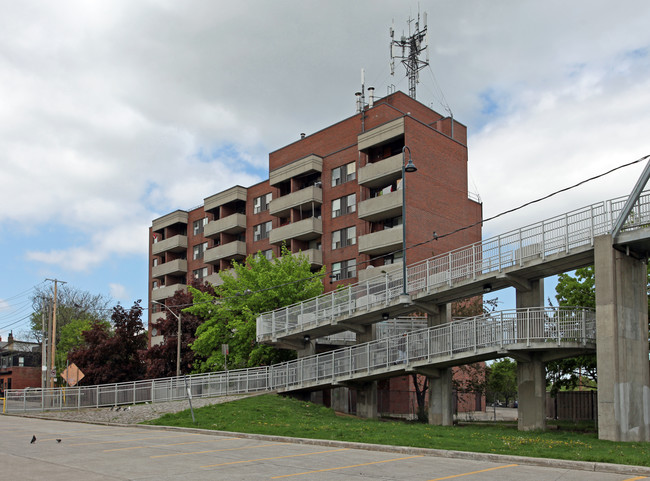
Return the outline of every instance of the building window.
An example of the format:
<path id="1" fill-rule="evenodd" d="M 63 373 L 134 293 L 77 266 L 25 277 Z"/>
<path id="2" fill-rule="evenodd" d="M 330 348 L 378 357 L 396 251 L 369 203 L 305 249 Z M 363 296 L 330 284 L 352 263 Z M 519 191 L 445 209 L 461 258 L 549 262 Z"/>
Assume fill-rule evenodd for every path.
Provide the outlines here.
<path id="1" fill-rule="evenodd" d="M 158 287 L 158 281 L 156 280 L 154 280 L 152 284 L 152 289 L 157 289 Z"/>
<path id="2" fill-rule="evenodd" d="M 193 235 L 195 236 L 203 233 L 204 231 L 204 227 L 208 222 L 208 218 L 206 217 L 193 222 Z"/>
<path id="3" fill-rule="evenodd" d="M 271 192 L 261 196 L 254 199 L 254 215 L 268 210 L 271 199 L 272 201 L 272 196 Z"/>
<path id="4" fill-rule="evenodd" d="M 332 201 L 332 218 L 338 217 L 347 214 L 352 213 L 356 211 L 356 194 L 350 194 L 350 195 L 339 198 Z"/>
<path id="5" fill-rule="evenodd" d="M 272 223 L 273 222 L 270 221 L 254 226 L 254 241 L 257 241 L 268 238 L 272 227 Z"/>
<path id="6" fill-rule="evenodd" d="M 273 258 L 273 253 L 272 249 L 268 249 L 268 250 L 261 251 L 260 254 L 268 260 L 271 261 Z"/>
<path id="7" fill-rule="evenodd" d="M 333 250 L 345 247 L 356 244 L 356 226 L 352 226 L 350 227 L 335 231 L 332 234 L 332 248 Z"/>
<path id="8" fill-rule="evenodd" d="M 208 268 L 206 267 L 202 267 L 204 268 L 197 269 L 193 271 L 193 275 L 194 279 L 203 279 L 203 278 L 208 276 Z"/>
<path id="9" fill-rule="evenodd" d="M 355 179 L 356 177 L 356 162 L 352 162 L 342 166 L 332 169 L 332 179 L 331 183 L 332 187 L 342 184 Z"/>
<path id="10" fill-rule="evenodd" d="M 332 263 L 332 279 L 336 281 L 356 277 L 356 259 L 351 259 L 340 262 Z"/>
<path id="11" fill-rule="evenodd" d="M 195 260 L 202 259 L 204 253 L 207 249 L 208 243 L 207 242 L 193 246 L 193 260 Z"/>
<path id="12" fill-rule="evenodd" d="M 158 266 L 159 262 L 159 259 L 154 257 L 152 266 L 154 267 Z"/>

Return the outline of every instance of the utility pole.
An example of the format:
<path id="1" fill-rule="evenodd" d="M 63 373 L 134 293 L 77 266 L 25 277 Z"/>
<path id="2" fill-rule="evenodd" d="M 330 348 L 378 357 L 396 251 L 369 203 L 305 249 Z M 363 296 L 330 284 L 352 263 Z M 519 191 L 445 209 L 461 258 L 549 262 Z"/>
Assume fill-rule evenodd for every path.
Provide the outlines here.
<path id="1" fill-rule="evenodd" d="M 55 363 L 56 343 L 56 317 L 58 300 L 57 295 L 57 289 L 58 283 L 65 284 L 66 282 L 55 279 L 45 279 L 48 281 L 54 282 L 54 294 L 52 322 L 52 328 L 50 340 L 51 364 L 51 369 L 54 370 L 56 369 Z M 50 376 L 50 388 L 54 387 L 54 376 Z"/>

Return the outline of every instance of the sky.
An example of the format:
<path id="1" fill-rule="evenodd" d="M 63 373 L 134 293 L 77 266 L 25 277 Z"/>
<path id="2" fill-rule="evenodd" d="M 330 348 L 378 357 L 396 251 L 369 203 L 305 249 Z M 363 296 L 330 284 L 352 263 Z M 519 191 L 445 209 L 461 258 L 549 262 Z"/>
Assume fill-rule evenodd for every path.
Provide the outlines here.
<path id="1" fill-rule="evenodd" d="M 124 305 L 147 299 L 148 229 L 153 219 L 175 210 L 194 208 L 209 196 L 237 184 L 247 186 L 268 178 L 268 153 L 354 114 L 361 69 L 365 69 L 365 87 L 374 86 L 377 97 L 385 96 L 390 85 L 408 93 L 404 68 L 398 63 L 391 77 L 389 65 L 389 28 L 393 24 L 397 37 L 408 30 L 408 18 L 427 11 L 430 67 L 421 70 L 416 99 L 442 113 L 451 111 L 455 119 L 468 127 L 469 189 L 481 197 L 486 218 L 650 154 L 650 5 L 646 0 L 502 1 L 298 0 L 228 2 L 220 0 L 96 0 L 22 1 L 0 0 L 0 337 L 26 329 L 34 286 L 48 285 L 46 279 L 59 279 L 78 289 L 109 296 Z M 629 194 L 645 164 L 640 163 L 483 225 L 486 238 L 594 203 Z"/>

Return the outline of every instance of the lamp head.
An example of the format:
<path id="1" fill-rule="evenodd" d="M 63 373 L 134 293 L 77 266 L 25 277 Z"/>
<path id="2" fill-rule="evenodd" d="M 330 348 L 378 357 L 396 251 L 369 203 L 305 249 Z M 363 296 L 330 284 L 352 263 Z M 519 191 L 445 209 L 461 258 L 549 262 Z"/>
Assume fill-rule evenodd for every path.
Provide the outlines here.
<path id="1" fill-rule="evenodd" d="M 409 157 L 407 165 L 405 167 L 405 172 L 409 173 L 416 172 L 417 170 L 417 168 L 412 161 L 413 160 Z"/>

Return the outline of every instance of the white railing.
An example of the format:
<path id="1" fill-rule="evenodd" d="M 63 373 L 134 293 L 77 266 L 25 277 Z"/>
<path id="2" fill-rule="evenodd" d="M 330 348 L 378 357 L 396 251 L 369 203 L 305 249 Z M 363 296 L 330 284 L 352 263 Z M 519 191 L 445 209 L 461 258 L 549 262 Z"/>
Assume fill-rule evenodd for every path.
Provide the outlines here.
<path id="1" fill-rule="evenodd" d="M 410 364 L 432 366 L 444 361 L 447 366 L 452 358 L 455 365 L 461 365 L 478 353 L 484 359 L 504 357 L 504 349 L 515 346 L 537 348 L 541 342 L 544 350 L 581 346 L 586 350 L 595 349 L 595 313 L 592 309 L 564 308 L 529 308 L 498 312 L 460 320 L 434 327 L 412 330 L 366 343 L 356 345 L 271 366 L 170 378 L 70 388 L 6 390 L 5 412 L 18 412 L 106 407 L 149 402 L 159 402 L 186 399 L 188 388 L 194 397 L 210 397 L 274 390 L 284 391 L 328 386 L 337 381 L 370 377 L 390 377 Z"/>
<path id="2" fill-rule="evenodd" d="M 407 293 L 412 296 L 486 275 L 524 264 L 533 259 L 544 259 L 559 254 L 570 254 L 574 249 L 593 246 L 595 237 L 610 232 L 628 197 L 621 197 L 576 210 L 461 248 L 410 265 L 407 270 Z M 263 313 L 257 319 L 257 341 L 267 341 L 280 336 L 330 324 L 335 318 L 360 315 L 367 311 L 392 305 L 399 304 L 403 281 L 401 274 L 386 274 L 286 307 Z M 639 198 L 623 229 L 632 230 L 650 225 L 650 193 L 645 192 Z"/>
<path id="3" fill-rule="evenodd" d="M 586 349 L 595 349 L 596 330 L 594 310 L 581 308 L 545 308 L 541 307 L 497 312 L 453 322 L 438 326 L 408 332 L 398 335 L 287 362 L 273 366 L 271 371 L 273 389 L 281 391 L 328 386 L 340 381 L 395 375 L 394 371 L 403 371 L 406 365 L 433 366 L 444 361 L 447 365 L 452 358 L 454 365 L 461 365 L 480 352 L 482 358 L 504 357 L 504 350 L 515 346 L 540 348 L 542 342 L 544 350 L 581 346 Z"/>

